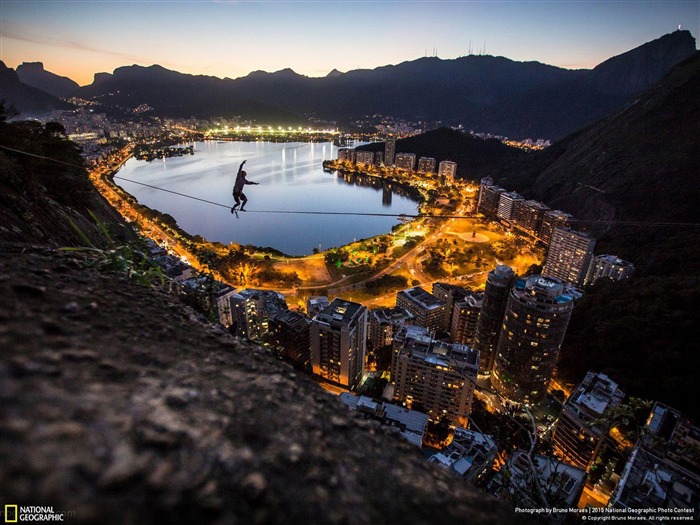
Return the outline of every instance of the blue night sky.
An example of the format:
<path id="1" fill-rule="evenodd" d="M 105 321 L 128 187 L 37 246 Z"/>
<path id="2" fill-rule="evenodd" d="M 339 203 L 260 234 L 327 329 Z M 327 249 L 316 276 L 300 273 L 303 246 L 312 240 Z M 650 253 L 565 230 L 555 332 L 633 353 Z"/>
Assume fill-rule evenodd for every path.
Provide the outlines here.
<path id="1" fill-rule="evenodd" d="M 237 78 L 256 70 L 275 71 L 288 67 L 305 76 L 323 76 L 332 70 L 370 69 L 435 54 L 444 60 L 482 51 L 520 61 L 534 60 L 566 68 L 591 68 L 610 57 L 622 53 L 677 29 L 679 24 L 696 38 L 700 33 L 700 0 L 637 1 L 633 0 L 539 1 L 314 0 L 263 1 L 47 0 L 0 0 L 0 58 L 11 68 L 23 62 L 41 61 L 49 71 L 70 77 L 82 85 L 90 83 L 95 72 L 112 72 L 117 66 L 157 64 L 185 73 Z"/>

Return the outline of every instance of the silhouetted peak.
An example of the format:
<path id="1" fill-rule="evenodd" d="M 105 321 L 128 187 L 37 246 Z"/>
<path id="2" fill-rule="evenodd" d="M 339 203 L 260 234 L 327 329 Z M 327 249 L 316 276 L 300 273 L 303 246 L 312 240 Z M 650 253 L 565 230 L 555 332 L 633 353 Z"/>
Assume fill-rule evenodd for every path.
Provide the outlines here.
<path id="1" fill-rule="evenodd" d="M 326 77 L 329 78 L 340 76 L 344 74 L 335 68 L 327 74 Z"/>
<path id="2" fill-rule="evenodd" d="M 303 75 L 300 75 L 290 68 L 285 68 L 283 69 L 278 71 L 274 73 L 273 74 L 277 76 L 292 77 L 299 77 Z"/>
<path id="3" fill-rule="evenodd" d="M 113 76 L 111 73 L 105 72 L 94 73 L 93 85 L 98 85 L 112 78 Z"/>
<path id="4" fill-rule="evenodd" d="M 44 66 L 42 62 L 24 62 L 20 65 L 19 65 L 17 69 L 20 70 L 20 68 L 33 71 L 44 71 Z"/>
<path id="5" fill-rule="evenodd" d="M 642 91 L 662 77 L 671 68 L 696 52 L 696 43 L 690 32 L 683 30 L 677 30 L 622 54 L 613 57 L 601 63 L 592 70 L 589 82 L 598 89 L 606 93 L 634 93 Z"/>

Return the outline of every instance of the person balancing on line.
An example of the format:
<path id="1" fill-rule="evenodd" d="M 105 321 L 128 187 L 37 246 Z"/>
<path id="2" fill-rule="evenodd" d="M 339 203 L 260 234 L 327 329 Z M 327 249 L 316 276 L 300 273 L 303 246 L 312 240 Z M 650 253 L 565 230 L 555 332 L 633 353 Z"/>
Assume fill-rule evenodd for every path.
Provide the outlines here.
<path id="1" fill-rule="evenodd" d="M 244 160 L 240 165 L 233 188 L 233 196 L 235 203 L 231 209 L 231 213 L 235 213 L 238 206 L 241 205 L 240 211 L 246 211 L 244 208 L 247 202 L 247 197 L 242 192 L 244 185 L 258 185 L 259 183 L 247 180 L 246 177 L 247 173 L 242 169 L 247 160 Z"/>

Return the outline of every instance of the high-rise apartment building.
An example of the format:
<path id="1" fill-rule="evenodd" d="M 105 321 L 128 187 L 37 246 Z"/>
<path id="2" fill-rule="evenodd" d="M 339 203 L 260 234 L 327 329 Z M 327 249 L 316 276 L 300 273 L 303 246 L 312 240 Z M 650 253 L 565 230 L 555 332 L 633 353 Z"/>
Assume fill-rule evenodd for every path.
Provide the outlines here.
<path id="1" fill-rule="evenodd" d="M 396 138 L 392 136 L 386 138 L 385 143 L 384 160 L 385 166 L 393 166 L 394 164 L 395 153 L 396 143 Z"/>
<path id="2" fill-rule="evenodd" d="M 432 295 L 445 304 L 445 316 L 443 329 L 449 331 L 450 329 L 452 314 L 455 302 L 467 295 L 469 291 L 462 287 L 442 282 L 433 283 L 432 290 Z"/>
<path id="3" fill-rule="evenodd" d="M 352 389 L 358 386 L 364 369 L 366 345 L 367 310 L 363 305 L 335 298 L 330 305 L 312 319 L 310 342 L 312 373 L 334 383 L 342 385 Z"/>
<path id="4" fill-rule="evenodd" d="M 477 198 L 477 210 L 481 210 L 481 204 L 484 193 L 484 188 L 494 186 L 494 180 L 490 177 L 485 177 L 480 180 L 479 190 Z"/>
<path id="5" fill-rule="evenodd" d="M 434 158 L 428 157 L 420 157 L 418 161 L 418 172 L 420 173 L 431 174 L 435 173 L 436 161 Z"/>
<path id="6" fill-rule="evenodd" d="M 368 151 L 356 151 L 356 164 L 362 164 L 366 166 L 372 165 L 374 162 L 374 152 Z"/>
<path id="7" fill-rule="evenodd" d="M 550 241 L 555 228 L 569 229 L 574 216 L 559 210 L 548 210 L 543 213 L 539 231 L 537 237 L 547 245 Z"/>
<path id="8" fill-rule="evenodd" d="M 395 164 L 397 168 L 403 169 L 409 171 L 413 171 L 415 167 L 416 163 L 416 157 L 415 153 L 397 153 L 395 156 Z"/>
<path id="9" fill-rule="evenodd" d="M 352 149 L 348 148 L 338 148 L 337 153 L 337 160 L 342 162 L 347 161 L 352 161 Z"/>
<path id="10" fill-rule="evenodd" d="M 441 331 L 445 328 L 446 304 L 438 299 L 434 296 L 420 287 L 415 287 L 397 293 L 396 306 L 405 309 L 413 315 L 415 324 L 426 328 L 434 335 Z"/>
<path id="11" fill-rule="evenodd" d="M 438 169 L 438 174 L 441 179 L 444 177 L 445 183 L 449 184 L 456 178 L 457 172 L 457 163 L 450 161 L 445 160 L 440 162 Z"/>
<path id="12" fill-rule="evenodd" d="M 451 344 L 433 340 L 426 328 L 410 326 L 400 328 L 394 339 L 391 380 L 394 386 L 394 399 L 405 404 L 411 408 L 427 413 L 434 421 L 445 417 L 454 422 L 464 426 L 471 410 L 474 388 L 478 371 L 478 352 L 465 345 Z"/>
<path id="13" fill-rule="evenodd" d="M 246 338 L 252 341 L 261 342 L 268 335 L 269 325 L 269 319 L 288 308 L 283 295 L 275 291 L 248 289 L 244 289 L 230 297 L 233 333 L 237 336 Z"/>
<path id="14" fill-rule="evenodd" d="M 228 328 L 233 323 L 232 310 L 230 299 L 236 293 L 236 289 L 218 282 L 217 283 L 214 293 L 214 298 L 217 312 L 219 317 L 219 323 Z"/>
<path id="15" fill-rule="evenodd" d="M 291 310 L 285 310 L 272 317 L 269 322 L 269 335 L 268 340 L 272 348 L 281 356 L 293 364 L 295 368 L 306 371 L 310 371 L 310 328 L 311 320 L 302 313 Z"/>
<path id="16" fill-rule="evenodd" d="M 516 192 L 505 192 L 500 194 L 496 217 L 507 221 L 511 221 L 518 205 L 524 201 L 524 198 Z"/>
<path id="17" fill-rule="evenodd" d="M 482 304 L 477 323 L 473 346 L 480 354 L 480 373 L 489 374 L 492 368 L 503 318 L 509 294 L 515 279 L 515 275 L 512 269 L 505 265 L 499 265 L 488 273 Z"/>
<path id="18" fill-rule="evenodd" d="M 596 458 L 605 440 L 610 426 L 599 422 L 611 409 L 620 404 L 625 394 L 620 390 L 617 384 L 606 375 L 601 373 L 588 372 L 583 381 L 579 384 L 565 403 L 562 411 L 554 429 L 553 444 L 555 454 L 565 462 L 588 470 Z"/>
<path id="19" fill-rule="evenodd" d="M 479 316 L 483 303 L 483 294 L 480 293 L 468 292 L 469 293 L 455 302 L 452 311 L 452 316 L 450 326 L 450 334 L 451 338 L 454 343 L 472 345 L 474 340 Z"/>
<path id="20" fill-rule="evenodd" d="M 566 283 L 576 286 L 582 286 L 588 272 L 596 241 L 588 233 L 560 228 L 555 228 L 550 240 L 547 254 L 543 268 L 542 275 L 548 277 L 554 277 Z"/>
<path id="21" fill-rule="evenodd" d="M 400 307 L 395 307 L 391 308 L 380 308 L 369 310 L 369 340 L 374 350 L 387 346 L 392 346 L 394 335 L 401 326 L 412 324 L 415 317 L 405 309 Z"/>
<path id="22" fill-rule="evenodd" d="M 501 195 L 507 191 L 505 189 L 494 185 L 483 184 L 482 180 L 477 208 L 478 212 L 490 217 L 496 217 L 499 207 Z"/>
<path id="23" fill-rule="evenodd" d="M 541 228 L 542 222 L 545 212 L 549 211 L 549 207 L 538 201 L 530 200 L 526 200 L 518 204 L 512 220 L 518 228 L 532 236 L 538 236 Z"/>
<path id="24" fill-rule="evenodd" d="M 516 403 L 535 404 L 540 402 L 545 396 L 574 306 L 574 297 L 560 280 L 534 274 L 525 280 L 517 279 L 509 294 L 491 376 L 492 385 L 502 396 Z"/>
<path id="25" fill-rule="evenodd" d="M 616 281 L 622 281 L 632 276 L 635 270 L 633 263 L 623 260 L 618 257 L 605 254 L 607 255 L 598 255 L 592 258 L 586 278 L 586 284 L 592 284 L 601 278 L 607 278 Z"/>

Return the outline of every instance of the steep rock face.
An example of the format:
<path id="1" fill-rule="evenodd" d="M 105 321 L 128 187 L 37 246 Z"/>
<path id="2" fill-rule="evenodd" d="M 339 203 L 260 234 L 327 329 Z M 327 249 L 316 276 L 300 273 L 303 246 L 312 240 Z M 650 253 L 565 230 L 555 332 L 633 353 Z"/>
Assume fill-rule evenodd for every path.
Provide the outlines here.
<path id="1" fill-rule="evenodd" d="M 96 86 L 110 79 L 113 75 L 110 73 L 105 72 L 101 72 L 99 73 L 95 73 L 92 85 Z"/>
<path id="2" fill-rule="evenodd" d="M 516 169 L 498 178 L 503 185 L 567 210 L 580 218 L 599 219 L 599 209 L 611 210 L 608 219 L 641 220 L 693 221 L 698 218 L 696 202 L 700 195 L 700 157 L 697 153 L 700 147 L 700 101 L 697 94 L 700 90 L 700 53 L 696 52 L 626 108 L 613 116 L 570 136 L 542 152 L 531 156 Z"/>
<path id="3" fill-rule="evenodd" d="M 412 447 L 381 428 L 347 411 L 336 399 L 259 348 L 235 340 L 224 331 L 207 324 L 170 294 L 87 268 L 75 255 L 18 245 L 3 245 L 0 263 L 0 398 L 3 408 L 0 430 L 0 489 L 5 500 L 27 505 L 49 505 L 75 513 L 70 520 L 75 523 L 344 523 L 356 524 L 445 523 L 503 524 L 517 521 L 513 513 L 496 501 L 467 487 L 462 481 L 431 465 Z"/>
<path id="4" fill-rule="evenodd" d="M 648 88 L 664 76 L 672 66 L 681 62 L 696 52 L 696 42 L 689 31 L 678 30 L 623 54 L 611 58 L 600 64 L 593 69 L 587 82 L 591 87 L 607 94 L 630 93 L 639 93 Z"/>
<path id="5" fill-rule="evenodd" d="M 23 83 L 41 90 L 56 97 L 68 97 L 80 87 L 76 82 L 67 77 L 58 75 L 50 72 L 44 69 L 43 63 L 39 62 L 25 62 L 18 66 L 16 71 L 20 79 Z"/>
<path id="6" fill-rule="evenodd" d="M 6 107 L 12 106 L 19 112 L 21 117 L 27 117 L 43 115 L 54 109 L 68 109 L 70 105 L 43 91 L 25 84 L 21 82 L 15 70 L 6 66 L 4 62 L 0 61 L 0 101 L 4 101 Z"/>

